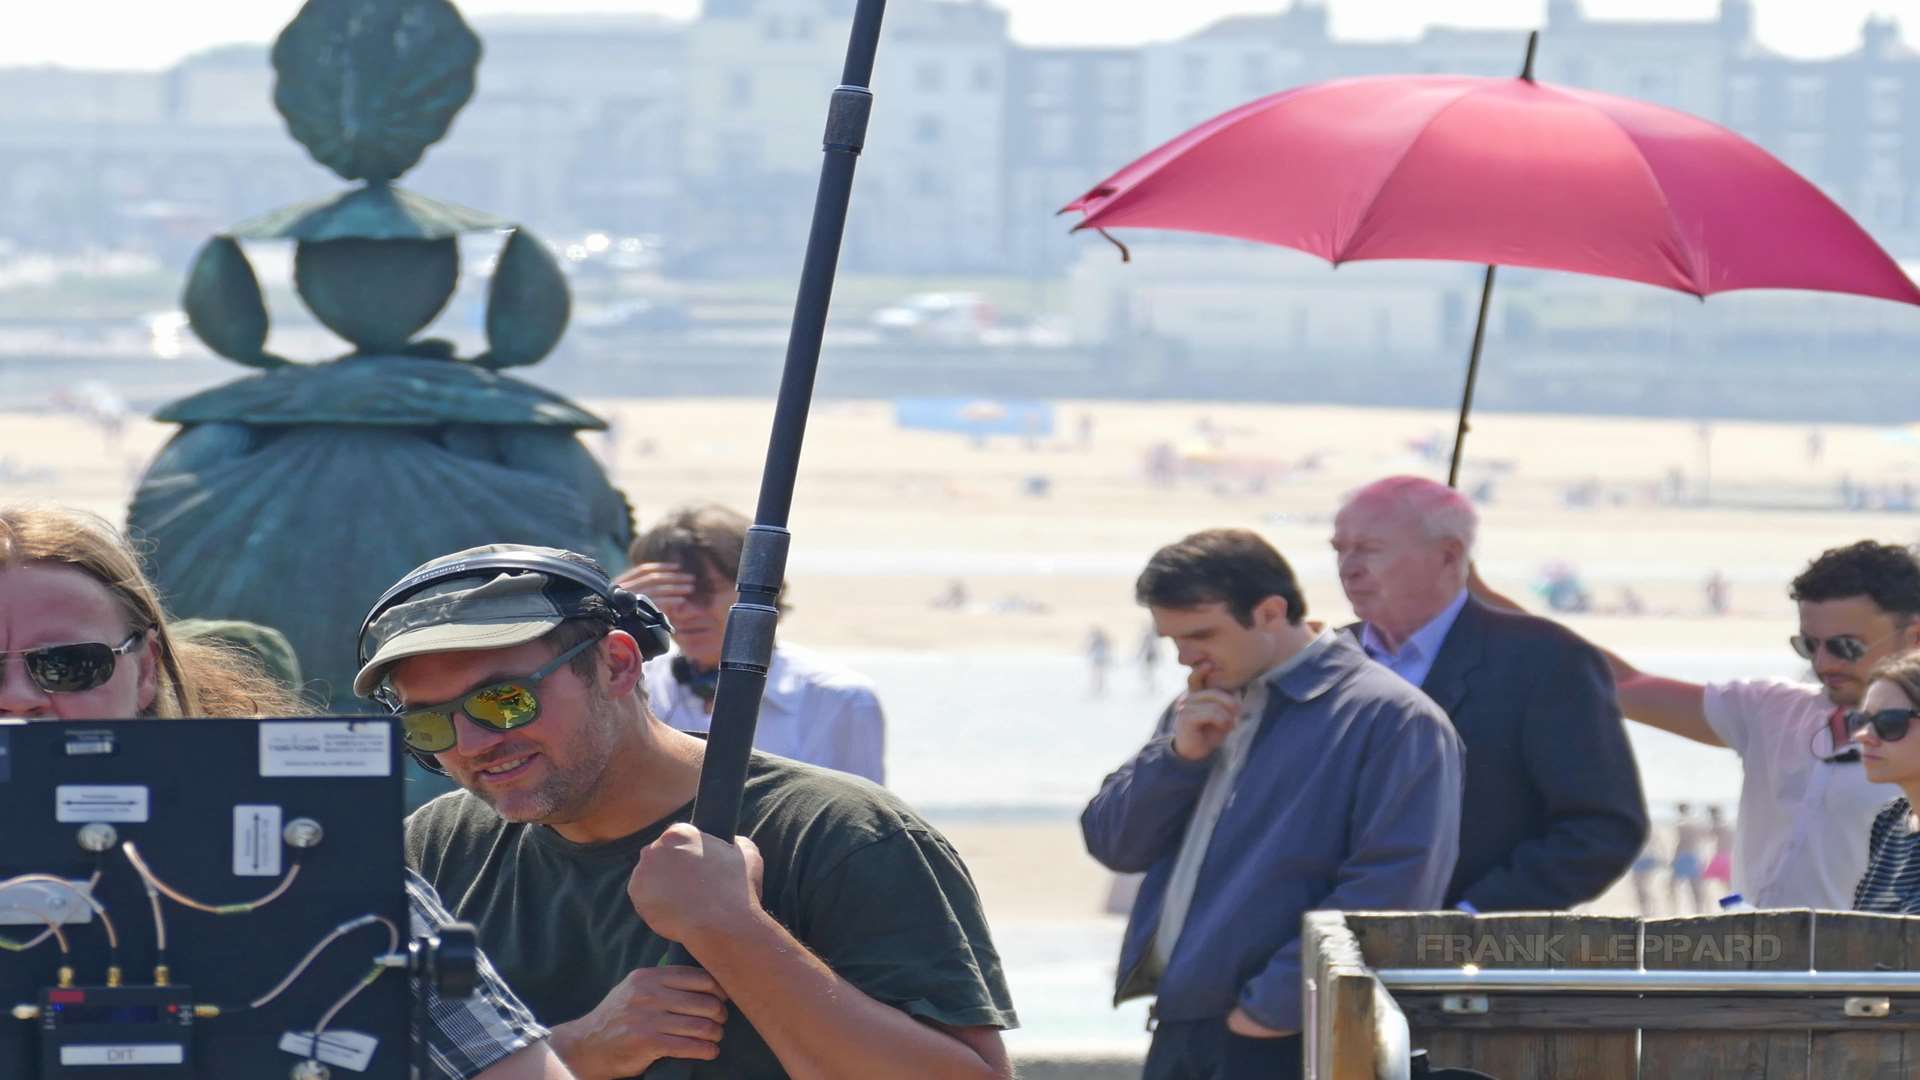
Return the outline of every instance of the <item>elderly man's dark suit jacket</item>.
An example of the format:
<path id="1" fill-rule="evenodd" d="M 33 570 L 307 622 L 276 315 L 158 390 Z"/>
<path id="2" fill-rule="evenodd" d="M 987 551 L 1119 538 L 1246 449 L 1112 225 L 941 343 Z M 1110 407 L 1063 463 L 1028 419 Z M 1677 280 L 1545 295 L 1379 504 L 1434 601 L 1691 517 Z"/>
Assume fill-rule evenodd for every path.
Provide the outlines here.
<path id="1" fill-rule="evenodd" d="M 1627 740 L 1610 674 L 1599 652 L 1566 629 L 1547 619 L 1491 608 L 1470 597 L 1445 638 L 1422 688 L 1448 715 L 1467 749 L 1460 852 L 1446 900 L 1450 906 L 1464 900 L 1480 911 L 1563 910 L 1599 895 L 1628 869 L 1644 844 L 1649 826 L 1637 766 Z"/>

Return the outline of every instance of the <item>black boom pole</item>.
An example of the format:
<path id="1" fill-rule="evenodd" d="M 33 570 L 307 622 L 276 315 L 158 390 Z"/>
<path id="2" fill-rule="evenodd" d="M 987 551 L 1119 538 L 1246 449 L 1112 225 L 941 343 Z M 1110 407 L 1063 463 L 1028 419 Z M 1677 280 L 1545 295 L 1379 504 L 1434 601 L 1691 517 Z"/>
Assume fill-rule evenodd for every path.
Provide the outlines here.
<path id="1" fill-rule="evenodd" d="M 859 0 L 841 83 L 832 93 L 824 139 L 825 153 L 754 523 L 745 539 L 737 585 L 740 598 L 731 609 L 725 630 L 710 733 L 694 810 L 694 824 L 703 831 L 730 841 L 736 834 L 743 787 L 774 642 L 778 597 L 791 540 L 787 525 L 858 156 L 863 146 L 872 99 L 869 89 L 885 0 Z"/>
<path id="2" fill-rule="evenodd" d="M 692 822 L 703 832 L 730 842 L 737 835 L 743 790 L 774 642 L 779 594 L 791 539 L 787 526 L 858 155 L 863 147 L 872 101 L 870 86 L 886 0 L 858 0 L 840 85 L 832 91 L 824 135 L 824 158 L 798 291 L 755 518 L 745 540 L 737 583 L 738 599 L 730 611 L 724 633 L 715 702 Z M 691 1074 L 691 1061 L 665 1058 L 646 1071 L 647 1080 L 670 1080 Z"/>

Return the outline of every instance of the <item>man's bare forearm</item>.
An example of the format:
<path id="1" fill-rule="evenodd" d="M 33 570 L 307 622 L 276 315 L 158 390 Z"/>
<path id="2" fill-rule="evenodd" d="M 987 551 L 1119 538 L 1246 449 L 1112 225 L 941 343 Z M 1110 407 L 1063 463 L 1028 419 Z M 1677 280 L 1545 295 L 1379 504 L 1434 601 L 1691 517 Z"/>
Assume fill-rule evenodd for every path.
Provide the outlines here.
<path id="1" fill-rule="evenodd" d="M 986 1041 L 986 1053 L 956 1036 L 873 999 L 834 972 L 763 911 L 754 912 L 751 920 L 725 933 L 715 933 L 688 947 L 699 962 L 710 972 L 796 1080 L 842 1080 L 847 1077 L 913 1077 L 928 1080 L 1009 1080 L 1012 1072 L 996 1036 Z"/>

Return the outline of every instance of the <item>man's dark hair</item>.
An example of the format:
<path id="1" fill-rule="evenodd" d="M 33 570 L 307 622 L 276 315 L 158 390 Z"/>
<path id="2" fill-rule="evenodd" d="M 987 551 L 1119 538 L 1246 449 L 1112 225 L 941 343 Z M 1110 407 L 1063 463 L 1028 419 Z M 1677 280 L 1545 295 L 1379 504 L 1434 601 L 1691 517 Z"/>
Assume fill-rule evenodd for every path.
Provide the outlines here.
<path id="1" fill-rule="evenodd" d="M 676 564 L 694 577 L 694 597 L 703 602 L 718 590 L 730 587 L 737 580 L 747 531 L 753 522 L 743 515 L 725 506 L 713 504 L 675 509 L 634 541 L 628 554 L 634 563 L 659 562 Z M 784 614 L 785 610 L 783 581 L 775 606 Z"/>
<path id="2" fill-rule="evenodd" d="M 1185 610 L 1223 601 L 1240 625 L 1251 626 L 1253 609 L 1267 597 L 1278 596 L 1286 601 L 1288 622 L 1297 626 L 1307 613 L 1307 606 L 1292 569 L 1280 553 L 1257 534 L 1243 529 L 1214 529 L 1195 533 L 1156 552 L 1136 581 L 1136 600 L 1144 606 Z"/>
<path id="3" fill-rule="evenodd" d="M 1920 615 L 1920 559 L 1907 547 L 1864 540 L 1844 547 L 1829 549 L 1816 558 L 1791 583 L 1790 598 L 1796 602 L 1822 602 L 1866 595 L 1880 609 L 1905 621 Z"/>

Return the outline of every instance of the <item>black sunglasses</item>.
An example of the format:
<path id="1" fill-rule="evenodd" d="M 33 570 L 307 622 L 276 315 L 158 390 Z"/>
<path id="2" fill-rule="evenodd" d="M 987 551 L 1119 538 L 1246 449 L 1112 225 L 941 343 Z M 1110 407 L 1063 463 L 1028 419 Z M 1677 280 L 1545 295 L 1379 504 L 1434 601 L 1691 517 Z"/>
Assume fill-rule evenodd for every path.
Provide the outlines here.
<path id="1" fill-rule="evenodd" d="M 48 693 L 76 693 L 95 689 L 110 680 L 116 670 L 118 658 L 133 651 L 145 641 L 146 631 L 134 631 L 117 647 L 98 642 L 78 643 L 0 653 L 0 672 L 8 656 L 22 657 L 30 680 L 42 691 Z"/>
<path id="2" fill-rule="evenodd" d="M 1912 708 L 1883 709 L 1872 713 L 1857 711 L 1849 713 L 1847 719 L 1848 729 L 1856 737 L 1870 727 L 1876 738 L 1883 742 L 1894 742 L 1903 739 L 1908 733 L 1912 721 L 1920 711 Z"/>
<path id="3" fill-rule="evenodd" d="M 1870 644 L 1862 641 L 1858 636 L 1846 634 L 1823 638 L 1802 634 L 1789 637 L 1789 642 L 1795 653 L 1804 659 L 1814 660 L 1822 647 L 1834 658 L 1847 663 L 1859 661 L 1874 647 L 1888 639 L 1882 638 Z"/>
<path id="4" fill-rule="evenodd" d="M 534 687 L 577 655 L 598 643 L 605 635 L 599 633 L 556 655 L 548 664 L 526 677 L 499 681 L 470 691 L 455 701 L 416 708 L 405 708 L 389 690 L 382 689 L 381 698 L 400 716 L 405 744 L 414 750 L 426 753 L 437 753 L 452 749 L 458 743 L 454 715 L 457 711 L 478 725 L 499 732 L 507 732 L 533 723 L 540 716 L 540 703 Z"/>

